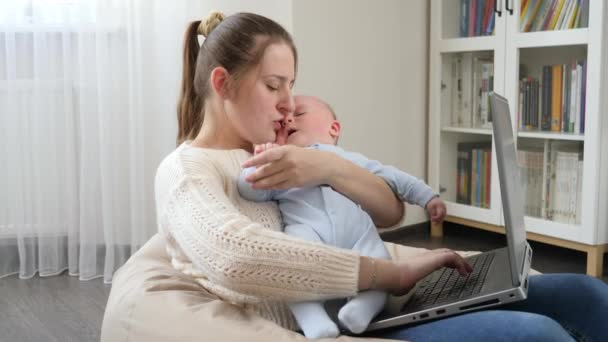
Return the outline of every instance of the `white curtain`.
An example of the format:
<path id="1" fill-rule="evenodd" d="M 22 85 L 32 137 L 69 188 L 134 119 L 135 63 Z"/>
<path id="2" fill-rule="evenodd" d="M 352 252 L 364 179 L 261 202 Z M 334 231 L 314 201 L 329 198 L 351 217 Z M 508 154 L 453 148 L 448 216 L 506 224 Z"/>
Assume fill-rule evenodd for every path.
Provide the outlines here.
<path id="1" fill-rule="evenodd" d="M 84 280 L 102 277 L 105 282 L 111 282 L 113 272 L 156 232 L 156 220 L 153 200 L 153 177 L 160 160 L 173 149 L 176 131 L 175 107 L 181 74 L 181 49 L 183 32 L 188 21 L 199 19 L 212 9 L 220 9 L 228 13 L 238 10 L 250 10 L 271 16 L 290 25 L 292 6 L 280 0 L 259 2 L 233 1 L 56 0 L 13 0 L 0 2 L 0 277 L 16 274 L 23 278 L 58 274 L 66 270 Z"/>

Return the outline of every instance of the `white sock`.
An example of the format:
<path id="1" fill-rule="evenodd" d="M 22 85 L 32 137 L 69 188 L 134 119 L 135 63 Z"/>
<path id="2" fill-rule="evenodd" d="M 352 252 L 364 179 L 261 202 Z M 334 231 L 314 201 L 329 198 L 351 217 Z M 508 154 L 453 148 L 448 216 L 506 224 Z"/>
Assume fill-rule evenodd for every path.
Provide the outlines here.
<path id="1" fill-rule="evenodd" d="M 387 293 L 380 291 L 365 291 L 352 298 L 352 299 L 339 310 L 338 317 L 341 324 L 342 324 L 352 332 L 356 334 L 363 333 L 371 321 L 383 308 L 387 298 Z"/>
<path id="2" fill-rule="evenodd" d="M 329 317 L 324 307 L 322 302 L 314 302 L 304 302 L 290 303 L 289 307 L 299 325 L 306 337 L 310 339 L 329 338 L 336 338 L 339 334 L 339 330 L 336 324 Z"/>

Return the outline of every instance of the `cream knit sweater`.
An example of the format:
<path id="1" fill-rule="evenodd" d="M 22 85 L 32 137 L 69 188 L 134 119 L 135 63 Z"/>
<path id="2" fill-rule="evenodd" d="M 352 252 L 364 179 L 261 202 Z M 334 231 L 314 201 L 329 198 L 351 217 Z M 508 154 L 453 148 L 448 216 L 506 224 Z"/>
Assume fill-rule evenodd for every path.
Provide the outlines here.
<path id="1" fill-rule="evenodd" d="M 184 143 L 163 160 L 157 171 L 155 182 L 155 191 L 159 230 L 168 239 L 167 250 L 176 269 L 194 278 L 206 289 L 222 299 L 253 311 L 293 331 L 297 326 L 285 303 L 289 301 L 317 300 L 355 295 L 358 288 L 359 252 L 340 249 L 313 242 L 297 240 L 281 232 L 282 225 L 278 208 L 274 202 L 256 203 L 241 199 L 235 184 L 241 170 L 241 163 L 251 155 L 243 150 L 217 150 L 197 148 Z"/>

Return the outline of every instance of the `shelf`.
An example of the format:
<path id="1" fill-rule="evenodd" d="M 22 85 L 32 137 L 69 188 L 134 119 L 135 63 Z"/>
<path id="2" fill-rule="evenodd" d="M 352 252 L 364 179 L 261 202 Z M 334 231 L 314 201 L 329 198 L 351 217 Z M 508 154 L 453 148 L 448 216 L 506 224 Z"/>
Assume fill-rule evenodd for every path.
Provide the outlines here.
<path id="1" fill-rule="evenodd" d="M 559 140 L 580 141 L 584 141 L 584 134 L 577 134 L 557 132 L 550 132 L 528 131 L 519 131 L 517 135 L 523 138 L 530 138 L 552 140 Z"/>
<path id="2" fill-rule="evenodd" d="M 486 135 L 492 135 L 492 131 L 491 129 L 481 128 L 473 128 L 461 127 L 443 126 L 441 130 L 442 132 L 463 133 L 473 134 Z"/>
<path id="3" fill-rule="evenodd" d="M 494 216 L 491 208 L 483 208 L 465 204 L 450 201 L 446 199 L 445 201 L 447 212 L 451 215 L 458 217 L 472 219 L 490 223 L 491 224 L 499 224 L 499 223 Z"/>
<path id="4" fill-rule="evenodd" d="M 519 48 L 527 48 L 532 47 L 536 48 L 557 46 L 588 45 L 589 36 L 587 27 L 578 29 L 560 30 L 519 33 L 515 36 L 515 46 Z M 478 37 L 468 37 L 443 39 L 438 43 L 439 51 L 443 53 L 495 50 L 497 40 L 495 36 L 480 36 Z"/>
<path id="5" fill-rule="evenodd" d="M 533 47 L 535 48 L 544 47 L 578 45 L 586 45 L 589 39 L 588 30 L 587 28 L 581 28 L 579 29 L 560 30 L 548 31 L 543 31 L 519 33 L 515 36 L 515 45 L 519 48 L 524 48 Z"/>
<path id="6" fill-rule="evenodd" d="M 536 241 L 548 244 L 562 247 L 585 252 L 587 253 L 587 274 L 596 277 L 601 277 L 603 274 L 603 255 L 608 249 L 608 244 L 591 244 L 569 241 L 546 234 L 541 234 L 533 232 L 528 227 L 526 235 L 528 240 Z M 446 222 L 450 222 L 470 227 L 498 233 L 505 234 L 504 226 L 499 226 L 475 220 L 464 219 L 464 218 L 448 215 L 445 219 Z M 433 236 L 439 237 L 443 236 L 443 229 L 440 225 L 436 225 L 432 227 Z"/>
<path id="7" fill-rule="evenodd" d="M 525 216 L 524 220 L 527 231 L 535 233 L 549 236 L 579 243 L 591 244 L 591 241 L 587 241 L 584 237 L 580 223 L 576 224 L 571 224 L 555 221 L 548 220 L 536 217 Z"/>
<path id="8" fill-rule="evenodd" d="M 443 53 L 466 52 L 481 51 L 494 50 L 496 46 L 497 40 L 494 36 L 481 36 L 477 37 L 453 38 L 447 39 L 443 39 L 438 43 L 439 48 L 439 52 Z"/>

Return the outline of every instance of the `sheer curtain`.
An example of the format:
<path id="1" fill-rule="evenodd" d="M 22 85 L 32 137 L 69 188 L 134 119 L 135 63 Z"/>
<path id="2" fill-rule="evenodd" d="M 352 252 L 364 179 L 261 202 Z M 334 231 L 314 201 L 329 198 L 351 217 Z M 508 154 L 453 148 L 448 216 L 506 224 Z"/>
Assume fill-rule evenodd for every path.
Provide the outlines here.
<path id="1" fill-rule="evenodd" d="M 176 129 L 175 106 L 180 82 L 182 34 L 188 21 L 199 19 L 212 9 L 219 9 L 228 13 L 240 10 L 248 10 L 271 16 L 289 27 L 291 23 L 291 3 L 286 1 L 162 1 L 108 0 L 12 0 L 0 2 L 0 277 L 17 273 L 23 278 L 58 274 L 66 270 L 84 280 L 102 277 L 105 282 L 111 282 L 113 272 L 156 232 L 156 220 L 153 200 L 153 179 L 157 165 L 174 147 Z"/>

